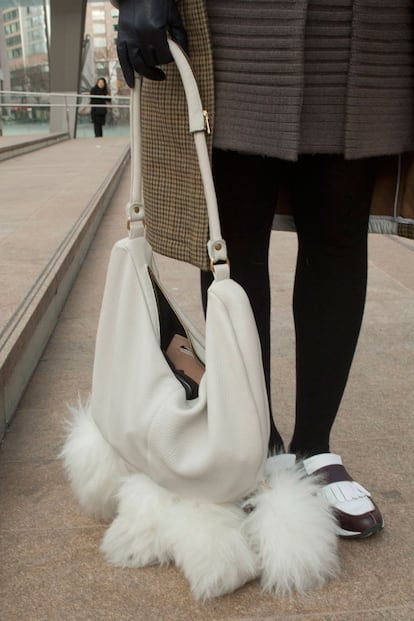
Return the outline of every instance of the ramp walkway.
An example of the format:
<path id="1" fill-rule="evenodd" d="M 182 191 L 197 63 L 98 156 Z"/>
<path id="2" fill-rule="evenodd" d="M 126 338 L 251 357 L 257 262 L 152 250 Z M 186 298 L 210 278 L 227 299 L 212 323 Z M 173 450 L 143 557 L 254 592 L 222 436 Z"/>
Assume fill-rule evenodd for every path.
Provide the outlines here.
<path id="1" fill-rule="evenodd" d="M 106 139 L 70 140 L 0 162 L 0 434 L 0 438 L 11 417 L 56 322 L 70 288 L 129 157 L 128 139 Z"/>
<path id="2" fill-rule="evenodd" d="M 125 235 L 123 212 L 130 184 L 125 174 L 105 214 L 52 335 L 23 396 L 0 450 L 0 618 L 4 621 L 413 621 L 414 548 L 413 529 L 414 493 L 413 421 L 414 393 L 414 248 L 410 241 L 374 236 L 370 237 L 370 274 L 367 306 L 359 347 L 332 440 L 332 449 L 341 453 L 351 473 L 373 492 L 384 513 L 387 527 L 382 534 L 364 541 L 340 541 L 341 575 L 323 588 L 306 596 L 281 597 L 263 594 L 255 581 L 233 594 L 204 604 L 193 601 L 186 581 L 174 566 L 126 570 L 109 566 L 98 549 L 107 525 L 86 516 L 75 502 L 57 455 L 62 445 L 67 404 L 86 397 L 90 389 L 95 334 L 109 252 L 114 241 Z M 294 345 L 291 300 L 296 248 L 295 234 L 273 232 L 271 242 L 273 370 L 273 406 L 280 429 L 287 441 L 292 430 L 294 405 Z M 202 325 L 197 270 L 163 258 L 158 263 L 166 284 L 198 324 Z M 61 184 L 49 179 L 54 208 L 47 218 L 50 234 L 64 218 L 68 204 L 73 207 L 76 185 L 62 193 Z M 37 196 L 36 184 L 20 198 L 16 184 L 9 200 L 20 204 L 13 227 L 21 223 L 23 206 L 30 210 L 30 199 Z M 30 224 L 25 243 L 34 238 L 40 246 L 47 235 L 35 212 L 24 212 Z M 15 288 L 23 280 L 27 291 L 35 262 L 30 254 L 23 270 L 14 273 Z M 81 155 L 68 145 L 66 168 L 69 178 Z M 84 164 L 93 175 L 90 163 L 93 149 L 88 151 L 85 143 Z M 7 274 L 14 270 L 17 251 L 10 255 Z"/>

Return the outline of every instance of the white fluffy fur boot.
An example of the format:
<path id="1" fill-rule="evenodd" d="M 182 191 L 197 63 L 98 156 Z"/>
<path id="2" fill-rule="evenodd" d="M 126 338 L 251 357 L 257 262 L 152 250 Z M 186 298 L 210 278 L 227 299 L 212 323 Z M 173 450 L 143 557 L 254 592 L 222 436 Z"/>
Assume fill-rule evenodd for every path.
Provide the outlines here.
<path id="1" fill-rule="evenodd" d="M 204 600 L 232 592 L 258 575 L 255 555 L 249 547 L 241 531 L 244 514 L 241 509 L 232 505 L 219 505 L 182 498 L 163 489 L 143 474 L 134 474 L 124 479 L 119 494 L 118 514 L 104 536 L 102 549 L 108 561 L 118 566 L 141 567 L 155 563 L 166 563 L 171 560 L 181 569 L 189 582 L 193 594 L 196 599 Z"/>
<path id="2" fill-rule="evenodd" d="M 84 405 L 79 401 L 78 406 L 70 408 L 71 418 L 68 422 L 68 434 L 60 456 L 62 458 L 75 495 L 83 509 L 89 514 L 97 518 L 108 520 L 113 518 L 116 512 L 116 495 L 119 488 L 121 478 L 130 472 L 127 465 L 115 452 L 102 436 L 91 416 L 89 404 Z"/>
<path id="3" fill-rule="evenodd" d="M 252 509 L 245 521 L 244 530 L 253 549 L 257 552 L 261 573 L 261 583 L 264 590 L 278 594 L 288 593 L 293 590 L 302 593 L 310 589 L 322 586 L 326 579 L 335 576 L 338 571 L 336 524 L 332 511 L 324 497 L 319 494 L 320 485 L 317 479 L 307 476 L 302 467 L 294 463 L 286 467 L 286 455 L 269 459 L 266 479 L 261 487 L 248 501 Z"/>

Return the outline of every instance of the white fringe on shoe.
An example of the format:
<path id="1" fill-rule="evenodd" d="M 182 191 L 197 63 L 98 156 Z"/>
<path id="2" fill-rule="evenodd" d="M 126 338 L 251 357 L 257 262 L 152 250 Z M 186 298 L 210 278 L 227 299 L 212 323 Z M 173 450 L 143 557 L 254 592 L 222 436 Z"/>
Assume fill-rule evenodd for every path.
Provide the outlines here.
<path id="1" fill-rule="evenodd" d="M 119 488 L 121 478 L 129 473 L 128 466 L 115 452 L 109 444 L 105 441 L 93 420 L 90 411 L 89 402 L 84 405 L 79 401 L 77 407 L 70 407 L 71 418 L 68 422 L 68 434 L 60 456 L 62 458 L 75 495 L 83 509 L 90 515 L 100 519 L 108 520 L 113 518 L 116 513 L 116 494 Z"/>
<path id="2" fill-rule="evenodd" d="M 310 589 L 322 586 L 326 579 L 335 576 L 339 569 L 337 553 L 336 522 L 331 509 L 326 499 L 318 493 L 321 487 L 317 479 L 306 474 L 300 465 L 296 465 L 291 468 L 276 468 L 268 476 L 263 486 L 248 501 L 254 508 L 245 520 L 244 529 L 252 547 L 258 554 L 261 573 L 261 583 L 264 591 L 279 594 L 289 593 L 293 590 L 303 593 Z"/>
<path id="3" fill-rule="evenodd" d="M 353 481 L 339 481 L 324 486 L 322 492 L 323 494 L 331 505 L 335 505 L 336 503 L 347 502 L 369 497 L 371 496 L 370 492 L 357 482 Z"/>
<path id="4" fill-rule="evenodd" d="M 167 563 L 171 560 L 180 568 L 189 582 L 194 597 L 199 600 L 205 600 L 232 592 L 257 576 L 257 567 L 254 556 L 241 532 L 241 525 L 244 519 L 244 511 L 233 505 L 220 505 L 183 498 L 169 492 L 157 485 L 143 474 L 135 474 L 124 479 L 118 496 L 119 500 L 118 515 L 105 534 L 102 549 L 108 561 L 122 567 L 141 567 L 156 563 Z"/>

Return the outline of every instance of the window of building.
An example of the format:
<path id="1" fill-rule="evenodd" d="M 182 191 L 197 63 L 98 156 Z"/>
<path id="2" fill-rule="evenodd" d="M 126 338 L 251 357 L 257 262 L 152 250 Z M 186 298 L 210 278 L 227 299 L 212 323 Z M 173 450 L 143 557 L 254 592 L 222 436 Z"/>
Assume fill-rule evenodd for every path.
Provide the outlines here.
<path id="1" fill-rule="evenodd" d="M 28 28 L 32 28 L 38 26 L 44 27 L 44 19 L 42 15 L 36 15 L 26 19 L 26 25 Z"/>
<path id="2" fill-rule="evenodd" d="M 94 40 L 94 46 L 97 48 L 103 48 L 107 47 L 107 39 L 104 37 L 95 37 Z"/>
<path id="3" fill-rule="evenodd" d="M 97 21 L 100 20 L 104 20 L 105 18 L 105 12 L 102 10 L 92 10 L 92 19 Z"/>
<path id="4" fill-rule="evenodd" d="M 4 22 L 10 21 L 18 18 L 18 13 L 17 9 L 13 9 L 15 10 L 8 11 L 4 13 L 3 14 L 3 18 Z"/>
<path id="5" fill-rule="evenodd" d="M 16 48 L 12 50 L 9 50 L 8 53 L 8 58 L 11 59 L 20 58 L 22 55 L 22 48 Z"/>
<path id="6" fill-rule="evenodd" d="M 93 26 L 93 33 L 96 34 L 105 34 L 106 32 L 106 27 L 105 23 L 94 23 Z"/>
<path id="7" fill-rule="evenodd" d="M 10 37 L 6 38 L 6 45 L 10 47 L 11 46 L 13 46 L 21 44 L 21 35 L 17 35 Z"/>
<path id="8" fill-rule="evenodd" d="M 29 45 L 28 48 L 28 55 L 41 54 L 46 53 L 47 51 L 45 42 L 41 41 L 37 42 L 35 42 Z"/>
<path id="9" fill-rule="evenodd" d="M 34 41 L 45 38 L 44 37 L 44 33 L 41 30 L 37 29 L 36 30 L 32 30 L 27 32 L 27 40 L 30 41 Z"/>
<path id="10" fill-rule="evenodd" d="M 118 18 L 119 16 L 119 10 L 117 9 L 112 9 L 111 12 L 111 16 L 114 18 Z"/>
<path id="11" fill-rule="evenodd" d="M 6 24 L 4 27 L 4 31 L 6 35 L 11 34 L 20 30 L 20 26 L 18 22 L 12 22 L 14 23 Z"/>

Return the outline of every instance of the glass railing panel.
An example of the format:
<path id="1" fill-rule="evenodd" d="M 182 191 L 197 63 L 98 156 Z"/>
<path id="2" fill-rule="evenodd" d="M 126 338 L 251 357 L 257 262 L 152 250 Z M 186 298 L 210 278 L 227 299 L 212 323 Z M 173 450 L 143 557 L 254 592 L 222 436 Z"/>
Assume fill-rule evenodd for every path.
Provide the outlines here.
<path id="1" fill-rule="evenodd" d="M 0 91 L 0 111 L 1 115 L 0 130 L 0 135 L 7 136 L 27 136 L 44 135 L 56 131 L 63 132 L 67 131 L 71 136 L 81 138 L 94 136 L 93 124 L 91 118 L 89 100 L 89 95 L 73 95 L 62 93 L 44 93 Z M 117 97 L 112 99 L 110 104 L 104 103 L 107 110 L 106 121 L 104 128 L 104 136 L 127 136 L 129 132 L 129 97 Z M 56 126 L 56 116 L 61 119 Z M 53 115 L 55 120 L 50 123 Z"/>

